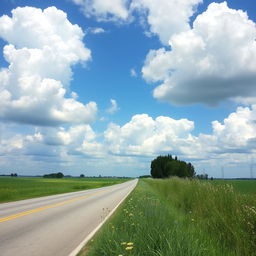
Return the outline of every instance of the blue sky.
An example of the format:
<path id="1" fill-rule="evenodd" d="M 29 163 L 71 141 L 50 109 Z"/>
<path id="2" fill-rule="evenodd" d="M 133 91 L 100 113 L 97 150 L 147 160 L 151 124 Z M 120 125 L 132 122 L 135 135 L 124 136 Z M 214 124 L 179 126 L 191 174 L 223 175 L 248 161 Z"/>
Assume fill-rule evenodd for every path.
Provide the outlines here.
<path id="1" fill-rule="evenodd" d="M 0 133 L 0 173 L 7 173 L 14 170 L 20 174 L 43 174 L 50 171 L 62 171 L 67 174 L 136 176 L 149 173 L 151 160 L 159 154 L 172 154 L 193 163 L 198 173 L 207 172 L 210 176 L 219 177 L 224 166 L 226 177 L 250 177 L 250 167 L 256 155 L 256 27 L 255 2 L 247 0 L 214 1 L 185 0 L 178 4 L 171 0 L 107 0 L 103 1 L 95 0 L 38 1 L 3 0 L 0 9 L 0 63 L 1 67 L 0 80 Z"/>

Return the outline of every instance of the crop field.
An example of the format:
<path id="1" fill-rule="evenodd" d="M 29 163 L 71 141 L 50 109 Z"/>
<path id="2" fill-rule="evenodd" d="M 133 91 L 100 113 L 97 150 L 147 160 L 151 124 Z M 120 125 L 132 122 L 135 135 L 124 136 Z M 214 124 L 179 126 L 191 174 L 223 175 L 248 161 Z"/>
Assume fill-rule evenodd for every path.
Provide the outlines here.
<path id="1" fill-rule="evenodd" d="M 50 195 L 69 192 L 73 192 L 81 190 L 103 187 L 120 183 L 127 181 L 127 179 L 109 178 L 70 178 L 56 179 L 36 178 L 4 177 L 0 177 L 0 202 L 6 202 L 19 200 L 37 197 Z"/>
<path id="2" fill-rule="evenodd" d="M 232 185 L 235 190 L 241 193 L 246 194 L 250 193 L 252 194 L 256 194 L 256 180 L 211 180 L 213 181 L 208 181 L 212 183 L 212 184 L 219 185 L 223 185 L 228 184 Z"/>
<path id="3" fill-rule="evenodd" d="M 234 188 L 229 182 L 217 182 L 213 184 L 201 181 L 173 178 L 162 180 L 145 179 L 140 180 L 136 188 L 103 227 L 81 251 L 78 256 L 106 256 L 113 255 L 126 256 L 130 255 L 137 256 L 182 256 L 186 255 L 193 256 L 256 256 L 256 198 L 251 188 L 245 193 L 246 181 L 235 182 Z"/>

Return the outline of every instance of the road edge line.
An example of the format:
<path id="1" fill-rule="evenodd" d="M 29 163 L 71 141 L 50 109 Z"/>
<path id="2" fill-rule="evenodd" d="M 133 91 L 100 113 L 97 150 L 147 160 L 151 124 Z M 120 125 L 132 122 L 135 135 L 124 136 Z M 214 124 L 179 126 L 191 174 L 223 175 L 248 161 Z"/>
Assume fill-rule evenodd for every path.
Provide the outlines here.
<path id="1" fill-rule="evenodd" d="M 137 181 L 137 182 L 133 189 L 126 194 L 124 198 L 120 200 L 120 201 L 112 210 L 104 219 L 94 230 L 90 232 L 82 242 L 67 256 L 76 256 L 86 244 L 96 233 L 103 225 L 115 211 L 128 196 L 135 188 L 137 186 L 138 180 Z"/>

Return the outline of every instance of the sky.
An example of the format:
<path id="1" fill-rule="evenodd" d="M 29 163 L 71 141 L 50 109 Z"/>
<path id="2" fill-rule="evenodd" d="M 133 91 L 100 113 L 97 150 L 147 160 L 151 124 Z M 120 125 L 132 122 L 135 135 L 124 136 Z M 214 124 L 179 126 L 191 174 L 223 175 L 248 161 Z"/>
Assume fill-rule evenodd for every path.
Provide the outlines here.
<path id="1" fill-rule="evenodd" d="M 150 163 L 156 156 L 170 154 L 193 164 L 198 174 L 206 173 L 215 178 L 256 177 L 256 2 L 248 0 L 211 1 L 207 0 L 24 0 L 2 0 L 0 7 L 0 174 L 16 172 L 20 175 L 37 175 L 60 171 L 66 175 L 107 176 L 129 176 L 134 177 L 150 173 Z"/>

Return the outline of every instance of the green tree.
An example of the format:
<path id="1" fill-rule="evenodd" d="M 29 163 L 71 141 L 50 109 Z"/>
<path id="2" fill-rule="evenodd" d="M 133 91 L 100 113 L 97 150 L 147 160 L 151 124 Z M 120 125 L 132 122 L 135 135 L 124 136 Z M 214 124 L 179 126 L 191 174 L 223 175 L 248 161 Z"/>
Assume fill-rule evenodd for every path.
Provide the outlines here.
<path id="1" fill-rule="evenodd" d="M 171 176 L 186 177 L 194 177 L 195 175 L 195 171 L 193 166 L 191 163 L 187 163 L 183 161 L 178 160 L 177 156 L 173 159 L 171 155 L 166 155 L 168 156 L 159 156 L 151 162 L 151 176 L 154 178 L 166 178 Z"/>
<path id="2" fill-rule="evenodd" d="M 54 173 L 46 174 L 42 177 L 46 178 L 63 178 L 64 177 L 63 173 L 59 172 L 58 173 Z"/>

